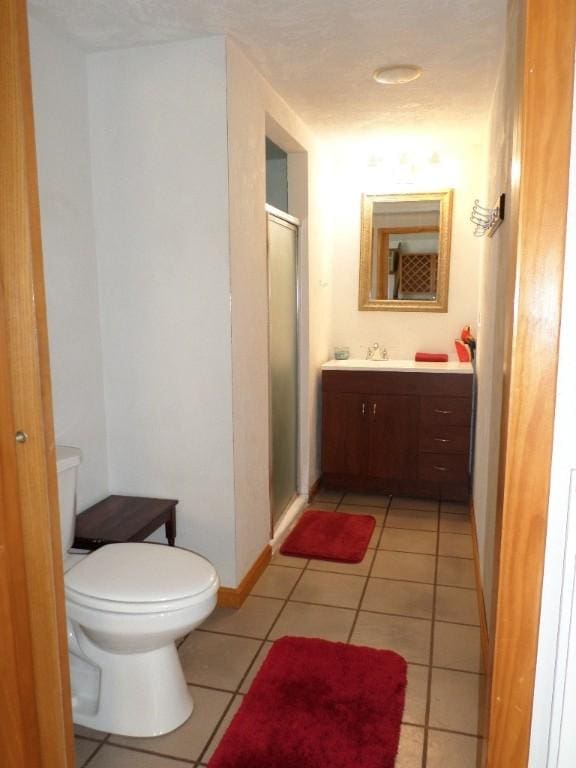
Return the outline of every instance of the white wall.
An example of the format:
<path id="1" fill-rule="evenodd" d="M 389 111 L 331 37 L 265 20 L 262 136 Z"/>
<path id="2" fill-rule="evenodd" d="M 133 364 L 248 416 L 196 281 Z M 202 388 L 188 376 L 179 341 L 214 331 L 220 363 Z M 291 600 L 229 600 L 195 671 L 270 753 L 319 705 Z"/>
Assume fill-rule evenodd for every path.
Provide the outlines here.
<path id="1" fill-rule="evenodd" d="M 90 107 L 94 177 L 94 195 L 101 296 L 110 481 L 111 492 L 178 498 L 178 544 L 202 553 L 214 563 L 225 585 L 236 584 L 233 482 L 230 287 L 227 198 L 226 69 L 224 37 L 92 54 L 89 61 Z"/>
<path id="2" fill-rule="evenodd" d="M 81 447 L 84 456 L 78 490 L 78 505 L 81 510 L 108 494 L 108 485 L 102 362 L 96 263 L 92 209 L 91 171 L 87 104 L 85 55 L 70 43 L 57 36 L 32 17 L 29 23 L 36 136 L 51 370 L 56 442 Z"/>
<path id="3" fill-rule="evenodd" d="M 464 325 L 476 326 L 478 274 L 482 245 L 473 235 L 469 218 L 474 199 L 482 195 L 484 188 L 484 154 L 482 125 L 477 132 L 472 135 L 419 137 L 384 135 L 376 142 L 372 139 L 335 141 L 332 146 L 333 172 L 331 208 L 333 216 L 333 281 L 332 344 L 349 346 L 353 357 L 364 357 L 368 346 L 377 341 L 387 349 L 391 358 L 411 359 L 417 350 L 445 352 L 456 358 L 453 342 Z M 361 195 L 435 191 L 454 188 L 452 238 L 448 313 L 358 311 L 358 299 Z M 437 162 L 430 164 L 429 159 L 434 155 Z"/>
<path id="4" fill-rule="evenodd" d="M 230 231 L 233 337 L 234 434 L 237 570 L 241 577 L 252 564 L 270 538 L 268 399 L 268 347 L 265 193 L 265 139 L 270 119 L 285 134 L 287 143 L 282 143 L 282 135 L 269 135 L 275 144 L 300 158 L 295 162 L 289 161 L 290 213 L 302 219 L 301 252 L 310 312 L 307 318 L 309 340 L 303 352 L 305 389 L 312 394 L 309 406 L 304 402 L 306 430 L 303 436 L 307 443 L 306 480 L 315 480 L 318 472 L 316 439 L 318 366 L 325 359 L 327 334 L 320 319 L 329 304 L 328 293 L 323 287 L 329 273 L 329 248 L 325 237 L 323 203 L 317 178 L 320 161 L 318 150 L 312 134 L 271 88 L 231 39 L 227 41 Z M 295 192 L 299 179 L 309 180 L 309 189 L 304 192 Z"/>

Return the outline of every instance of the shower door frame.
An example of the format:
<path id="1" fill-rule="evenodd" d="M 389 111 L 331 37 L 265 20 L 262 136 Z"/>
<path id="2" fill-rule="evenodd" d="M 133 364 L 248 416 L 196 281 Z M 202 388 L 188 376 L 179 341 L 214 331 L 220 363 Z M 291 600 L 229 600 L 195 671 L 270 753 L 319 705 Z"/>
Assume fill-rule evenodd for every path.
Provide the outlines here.
<path id="1" fill-rule="evenodd" d="M 301 220 L 267 203 L 265 207 L 266 217 L 266 258 L 267 280 L 268 310 L 268 375 L 269 463 L 270 534 L 273 538 L 275 528 L 285 512 L 298 497 L 301 492 L 300 485 L 302 477 L 302 451 L 301 426 L 300 422 L 301 414 L 302 381 L 301 348 L 301 302 L 302 298 L 301 271 Z M 273 430 L 272 407 L 272 379 L 270 321 L 271 291 L 270 270 L 269 235 L 268 226 L 270 217 L 275 218 L 283 224 L 296 229 L 296 372 L 296 407 L 295 411 L 296 433 L 295 468 L 295 486 L 293 495 L 276 520 L 274 519 L 272 478 L 273 474 Z"/>

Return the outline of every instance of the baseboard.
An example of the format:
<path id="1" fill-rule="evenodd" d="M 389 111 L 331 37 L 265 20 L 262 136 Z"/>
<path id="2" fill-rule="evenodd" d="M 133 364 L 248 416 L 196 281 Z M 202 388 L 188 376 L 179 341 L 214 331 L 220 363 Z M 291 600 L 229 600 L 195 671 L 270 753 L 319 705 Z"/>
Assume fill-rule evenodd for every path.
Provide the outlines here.
<path id="1" fill-rule="evenodd" d="M 321 484 L 321 477 L 318 477 L 314 483 L 312 485 L 309 490 L 308 495 L 308 502 L 312 501 L 319 489 Z"/>
<path id="2" fill-rule="evenodd" d="M 220 587 L 218 594 L 218 607 L 226 607 L 237 608 L 241 607 L 251 590 L 269 563 L 271 558 L 271 545 L 267 545 L 242 580 L 239 586 L 235 588 L 225 587 Z"/>
<path id="3" fill-rule="evenodd" d="M 474 559 L 476 583 L 477 595 L 480 620 L 480 627 L 482 651 L 485 671 L 489 674 L 489 637 L 483 586 L 481 576 L 480 559 L 479 554 L 477 529 L 473 502 L 471 499 L 470 506 L 470 516 L 472 528 L 473 555 Z"/>

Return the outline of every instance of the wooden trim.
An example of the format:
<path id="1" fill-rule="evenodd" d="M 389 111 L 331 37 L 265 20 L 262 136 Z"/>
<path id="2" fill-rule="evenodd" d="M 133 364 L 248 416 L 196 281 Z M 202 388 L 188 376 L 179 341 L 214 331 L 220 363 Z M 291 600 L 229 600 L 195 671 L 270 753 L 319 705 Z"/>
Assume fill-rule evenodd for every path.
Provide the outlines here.
<path id="1" fill-rule="evenodd" d="M 7 0 L 0 4 L 0 102 L 2 113 L 0 124 L 0 174 L 4 193 L 0 195 L 0 303 L 5 304 L 0 329 L 4 339 L 3 358 L 7 374 L 2 388 L 2 434 L 0 454 L 3 494 L 8 490 L 8 501 L 1 506 L 2 530 L 11 546 L 2 553 L 13 572 L 12 610 L 5 618 L 23 642 L 13 649 L 18 659 L 17 673 L 23 690 L 28 689 L 30 673 L 33 680 L 33 699 L 20 733 L 14 735 L 40 756 L 24 763 L 44 768 L 74 766 L 64 595 L 48 352 L 30 74 L 26 4 L 21 0 Z M 18 445 L 13 441 L 16 428 L 27 433 L 28 441 Z"/>
<path id="2" fill-rule="evenodd" d="M 218 592 L 218 606 L 223 607 L 240 608 L 245 601 L 250 591 L 264 571 L 270 561 L 272 553 L 271 546 L 267 545 L 244 577 L 239 586 L 235 588 L 221 587 Z"/>
<path id="3" fill-rule="evenodd" d="M 321 475 L 316 480 L 310 487 L 308 494 L 308 502 L 311 502 L 319 491 L 321 484 Z"/>
<path id="4" fill-rule="evenodd" d="M 477 528 L 473 500 L 470 500 L 470 519 L 472 530 L 473 555 L 475 571 L 475 576 L 480 623 L 480 632 L 484 668 L 488 676 L 490 672 L 489 639 L 486 608 L 481 572 Z"/>
<path id="5" fill-rule="evenodd" d="M 525 16 L 520 26 L 519 71 L 523 74 L 518 101 L 521 111 L 516 131 L 519 138 L 513 152 L 513 167 L 521 169 L 517 192 L 517 245 L 508 251 L 513 267 L 510 273 L 503 403 L 501 460 L 499 476 L 497 557 L 493 671 L 491 684 L 487 768 L 525 768 L 528 761 L 548 505 L 566 222 L 576 28 L 576 4 L 571 0 L 527 0 L 519 5 Z"/>

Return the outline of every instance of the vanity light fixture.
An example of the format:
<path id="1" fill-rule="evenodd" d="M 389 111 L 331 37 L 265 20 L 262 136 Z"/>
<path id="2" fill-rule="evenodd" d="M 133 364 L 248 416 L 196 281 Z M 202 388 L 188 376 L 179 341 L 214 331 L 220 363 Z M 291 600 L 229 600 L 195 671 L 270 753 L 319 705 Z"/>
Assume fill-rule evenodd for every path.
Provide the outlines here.
<path id="1" fill-rule="evenodd" d="M 420 77 L 423 71 L 421 67 L 414 65 L 395 65 L 380 68 L 374 71 L 372 76 L 375 81 L 381 84 L 402 84 L 410 82 Z"/>

